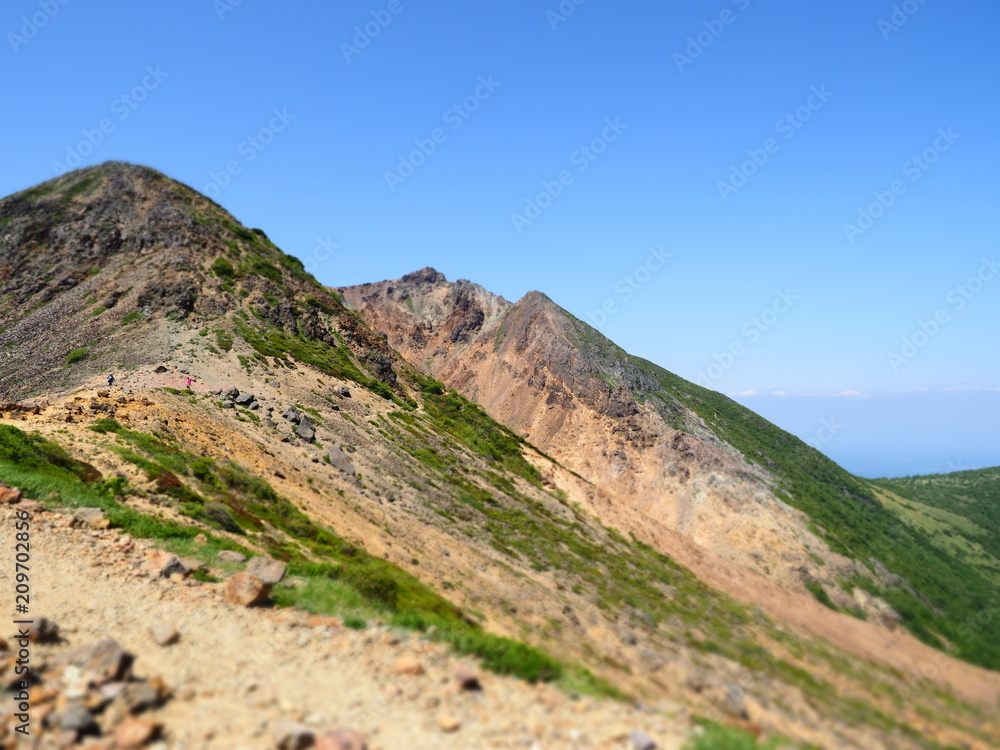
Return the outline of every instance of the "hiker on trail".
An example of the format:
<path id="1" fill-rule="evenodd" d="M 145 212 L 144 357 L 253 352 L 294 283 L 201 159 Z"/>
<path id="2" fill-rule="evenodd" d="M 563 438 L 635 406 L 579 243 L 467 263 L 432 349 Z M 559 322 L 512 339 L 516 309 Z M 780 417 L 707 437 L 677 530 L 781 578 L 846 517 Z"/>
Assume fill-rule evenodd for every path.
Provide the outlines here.
<path id="1" fill-rule="evenodd" d="M 186 378 L 186 388 L 190 390 L 193 382 L 191 377 Z"/>
<path id="2" fill-rule="evenodd" d="M 109 387 L 113 386 L 115 382 L 115 379 L 113 374 L 109 374 L 107 379 Z"/>

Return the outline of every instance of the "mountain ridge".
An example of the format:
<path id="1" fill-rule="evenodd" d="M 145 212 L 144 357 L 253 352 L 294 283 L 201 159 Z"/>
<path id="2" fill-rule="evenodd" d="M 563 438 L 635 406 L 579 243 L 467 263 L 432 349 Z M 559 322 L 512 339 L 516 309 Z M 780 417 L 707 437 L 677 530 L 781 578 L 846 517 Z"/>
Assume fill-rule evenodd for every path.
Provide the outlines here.
<path id="1" fill-rule="evenodd" d="M 59 178 L 0 201 L 0 350 L 4 367 L 0 379 L 0 479 L 18 482 L 53 508 L 96 502 L 119 528 L 181 540 L 183 554 L 208 556 L 225 544 L 287 560 L 296 584 L 276 587 L 275 600 L 436 638 L 525 679 L 558 679 L 570 692 L 641 697 L 661 715 L 679 716 L 677 705 L 701 716 L 829 747 L 939 747 L 960 741 L 986 748 L 1000 734 L 984 715 L 1000 696 L 996 675 L 947 658 L 931 684 L 916 678 L 919 666 L 939 654 L 906 635 L 828 610 L 807 592 L 791 593 L 701 546 L 637 507 L 618 502 L 609 491 L 634 479 L 591 477 L 487 412 L 499 404 L 547 440 L 578 426 L 582 406 L 604 426 L 589 460 L 606 460 L 601 445 L 625 452 L 622 473 L 641 458 L 652 419 L 666 436 L 676 478 L 723 496 L 734 482 L 765 489 L 775 480 L 766 460 L 754 465 L 717 433 L 732 426 L 721 402 L 683 404 L 671 395 L 672 380 L 651 365 L 628 358 L 569 321 L 552 328 L 559 307 L 539 292 L 512 304 L 470 282 L 446 286 L 430 268 L 396 287 L 411 348 L 446 362 L 451 354 L 482 358 L 454 370 L 477 388 L 483 409 L 392 346 L 397 327 L 372 325 L 270 242 L 262 230 L 247 229 L 215 203 L 148 168 L 110 163 Z M 728 578 L 788 616 L 772 617 L 717 592 Z M 566 355 L 567 370 L 555 373 L 536 355 L 552 347 Z M 416 319 L 402 295 L 416 282 L 434 287 L 437 295 L 409 295 Z M 750 491 L 728 497 L 732 506 L 762 507 Z M 674 551 L 700 566 L 704 582 L 675 560 Z M 802 512 L 773 500 L 791 524 Z M 108 370 L 118 374 L 119 389 L 102 386 Z M 476 379 L 475 363 L 490 368 L 490 377 Z M 576 331 L 576 345 L 552 331 Z M 807 618 L 824 632 L 809 636 Z M 605 380 L 589 376 L 596 361 Z M 513 399 L 504 384 L 524 388 Z M 910 696 L 912 682 L 929 688 Z"/>
<path id="2" fill-rule="evenodd" d="M 417 315 L 423 297 L 446 301 L 454 296 L 438 273 L 336 290 L 372 325 L 389 334 L 389 341 L 403 356 L 480 404 L 494 417 L 589 480 L 600 481 L 616 501 L 630 504 L 713 551 L 784 586 L 808 590 L 829 606 L 894 625 L 901 620 L 920 638 L 940 648 L 957 643 L 971 661 L 1000 666 L 1000 652 L 986 639 L 958 639 L 957 622 L 989 604 L 990 584 L 960 559 L 927 545 L 923 532 L 883 507 L 870 486 L 799 440 L 723 395 L 684 380 L 654 364 L 632 356 L 541 294 L 526 295 L 492 326 L 480 325 L 476 339 L 454 346 L 449 330 Z M 543 416 L 555 403 L 563 407 L 557 418 L 547 422 Z M 629 452 L 643 455 L 644 467 L 629 466 Z M 602 434 L 587 425 L 613 423 L 613 432 Z M 576 445 L 599 445 L 599 450 L 581 454 Z M 776 531 L 774 519 L 785 517 L 787 526 Z M 762 547 L 780 550 L 778 555 L 762 556 Z"/>

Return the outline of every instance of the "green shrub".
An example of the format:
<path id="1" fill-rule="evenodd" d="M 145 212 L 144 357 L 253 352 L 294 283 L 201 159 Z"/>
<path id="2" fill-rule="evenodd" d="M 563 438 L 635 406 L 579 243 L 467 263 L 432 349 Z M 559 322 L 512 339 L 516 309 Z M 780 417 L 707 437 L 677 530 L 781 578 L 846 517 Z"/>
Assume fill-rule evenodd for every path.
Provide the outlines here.
<path id="1" fill-rule="evenodd" d="M 236 274 L 235 269 L 230 261 L 221 257 L 214 261 L 211 267 L 212 272 L 221 279 L 228 281 L 233 279 Z"/>
<path id="2" fill-rule="evenodd" d="M 204 508 L 204 516 L 211 522 L 226 531 L 233 533 L 242 534 L 243 531 L 229 507 L 219 502 L 212 501 L 206 504 Z"/>
<path id="3" fill-rule="evenodd" d="M 340 578 L 348 583 L 366 598 L 379 604 L 390 610 L 397 609 L 400 588 L 398 583 L 388 572 L 363 566 L 352 566 L 345 568 Z"/>
<path id="4" fill-rule="evenodd" d="M 226 352 L 231 351 L 233 344 L 233 336 L 228 332 L 221 329 L 216 331 L 216 337 L 219 348 Z"/>
<path id="5" fill-rule="evenodd" d="M 829 596 L 823 587 L 818 583 L 814 581 L 805 581 L 804 584 L 805 588 L 811 592 L 818 601 L 827 607 L 836 611 L 839 609 Z"/>
<path id="6" fill-rule="evenodd" d="M 271 264 L 259 259 L 255 259 L 251 264 L 249 270 L 252 273 L 266 278 L 279 285 L 283 283 L 283 276 L 281 272 L 278 268 Z"/>
<path id="7" fill-rule="evenodd" d="M 85 348 L 72 351 L 68 354 L 65 359 L 67 365 L 74 365 L 86 359 L 89 355 L 89 349 Z"/>
<path id="8" fill-rule="evenodd" d="M 754 736 L 740 729 L 722 726 L 705 720 L 695 720 L 701 727 L 701 733 L 684 746 L 684 750 L 772 750 L 779 747 L 777 740 L 771 740 L 761 746 Z"/>
<path id="9" fill-rule="evenodd" d="M 102 434 L 113 433 L 118 434 L 122 432 L 123 426 L 114 419 L 107 418 L 103 418 L 97 420 L 94 424 L 90 425 L 88 429 Z"/>

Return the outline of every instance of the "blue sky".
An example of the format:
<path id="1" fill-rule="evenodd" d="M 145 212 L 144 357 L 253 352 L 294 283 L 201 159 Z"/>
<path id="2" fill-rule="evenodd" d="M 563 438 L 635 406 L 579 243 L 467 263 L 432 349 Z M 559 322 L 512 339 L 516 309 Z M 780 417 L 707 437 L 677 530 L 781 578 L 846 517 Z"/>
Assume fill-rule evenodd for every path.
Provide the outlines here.
<path id="1" fill-rule="evenodd" d="M 0 125 L 2 194 L 42 181 L 69 165 L 121 159 L 153 166 L 215 197 L 247 225 L 263 227 L 282 248 L 303 258 L 321 281 L 337 286 L 391 278 L 430 264 L 452 278 L 469 278 L 513 300 L 536 288 L 637 355 L 731 395 L 808 440 L 838 408 L 853 422 L 822 448 L 858 473 L 883 474 L 1000 464 L 1000 210 L 1000 107 L 995 92 L 1000 66 L 995 40 L 1000 8 L 986 0 L 862 2 L 776 4 L 750 0 L 692 3 L 510 0 L 454 6 L 407 0 L 275 3 L 258 0 L 181 0 L 93 5 L 76 0 L 9 0 L 0 14 L 0 59 L 9 110 Z"/>

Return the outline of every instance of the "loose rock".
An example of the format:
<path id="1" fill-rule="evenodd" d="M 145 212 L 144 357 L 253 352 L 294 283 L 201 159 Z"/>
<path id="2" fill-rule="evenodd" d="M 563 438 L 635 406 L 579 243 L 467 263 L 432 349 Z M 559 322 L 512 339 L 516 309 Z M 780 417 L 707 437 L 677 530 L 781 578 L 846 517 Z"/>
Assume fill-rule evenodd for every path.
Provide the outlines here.
<path id="1" fill-rule="evenodd" d="M 458 663 L 453 670 L 453 675 L 456 682 L 462 690 L 471 691 L 479 691 L 483 689 L 478 674 L 470 665 L 463 663 Z"/>
<path id="2" fill-rule="evenodd" d="M 351 729 L 342 729 L 335 731 L 322 734 L 316 738 L 315 750 L 367 750 L 367 744 L 360 733 Z"/>
<path id="3" fill-rule="evenodd" d="M 287 566 L 282 562 L 263 556 L 258 556 L 251 559 L 246 568 L 247 573 L 258 578 L 262 581 L 269 584 L 274 584 L 279 582 L 284 578 Z"/>
<path id="4" fill-rule="evenodd" d="M 397 675 L 420 676 L 426 672 L 423 666 L 415 657 L 408 656 L 404 656 L 397 661 L 395 665 L 395 671 Z"/>
<path id="5" fill-rule="evenodd" d="M 218 553 L 217 558 L 220 562 L 237 563 L 245 563 L 247 558 L 242 554 L 238 552 L 230 550 L 223 550 Z"/>
<path id="6" fill-rule="evenodd" d="M 135 657 L 124 650 L 115 639 L 106 639 L 93 644 L 76 647 L 62 654 L 58 660 L 58 664 L 78 667 L 89 681 L 101 686 L 110 682 L 128 679 Z"/>
<path id="7" fill-rule="evenodd" d="M 79 508 L 73 515 L 70 520 L 70 527 L 75 528 L 84 527 L 94 529 L 107 529 L 110 525 L 110 521 L 106 518 L 101 508 Z"/>
<path id="8" fill-rule="evenodd" d="M 449 715 L 443 715 L 438 717 L 438 724 L 441 730 L 447 733 L 455 732 L 461 728 L 461 721 L 456 717 Z"/>
<path id="9" fill-rule="evenodd" d="M 162 724 L 148 720 L 130 717 L 116 728 L 114 734 L 115 747 L 121 750 L 132 750 L 141 747 L 157 736 L 162 729 Z"/>
<path id="10" fill-rule="evenodd" d="M 356 474 L 356 470 L 353 463 L 340 446 L 334 446 L 330 449 L 329 456 L 331 465 L 348 475 L 352 476 Z"/>
<path id="11" fill-rule="evenodd" d="M 23 496 L 21 490 L 14 488 L 4 486 L 0 486 L 0 504 L 15 504 L 20 502 Z"/>
<path id="12" fill-rule="evenodd" d="M 173 624 L 165 622 L 157 622 L 151 627 L 150 632 L 152 638 L 158 645 L 166 647 L 175 643 L 179 640 L 180 634 Z"/>
<path id="13" fill-rule="evenodd" d="M 299 723 L 287 721 L 281 721 L 275 727 L 273 733 L 276 747 L 280 750 L 304 750 L 312 746 L 315 742 L 315 733 L 308 727 Z"/>
<path id="14" fill-rule="evenodd" d="M 58 624 L 46 617 L 33 618 L 32 624 L 29 627 L 29 640 L 39 643 L 55 643 L 60 640 Z"/>
<path id="15" fill-rule="evenodd" d="M 271 585 L 248 573 L 238 573 L 228 579 L 224 592 L 225 600 L 229 603 L 244 606 L 253 606 L 265 602 L 270 592 Z"/>
<path id="16" fill-rule="evenodd" d="M 633 730 L 629 736 L 631 742 L 635 750 L 656 750 L 658 745 L 646 734 L 638 730 Z"/>
<path id="17" fill-rule="evenodd" d="M 310 419 L 305 416 L 301 416 L 298 428 L 297 428 L 296 433 L 299 437 L 308 442 L 312 442 L 315 438 L 316 431 L 314 426 Z"/>

